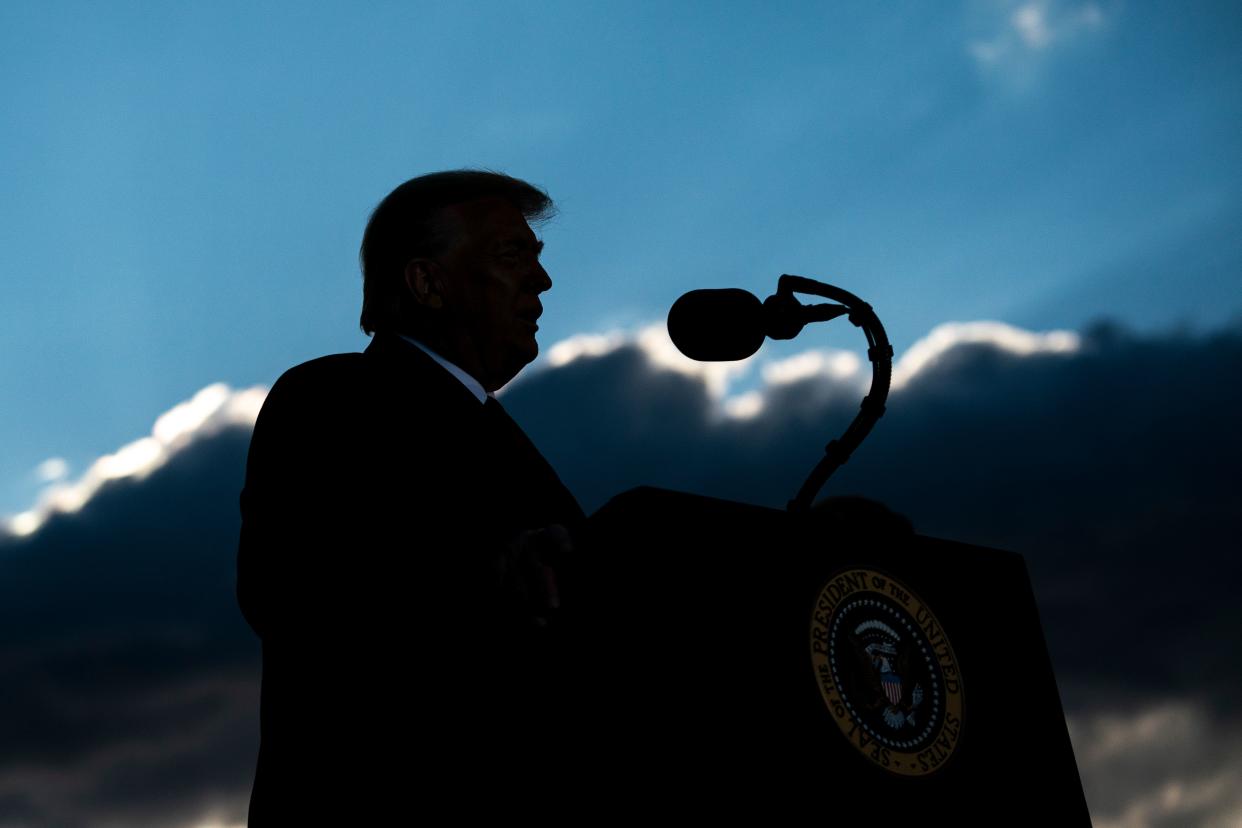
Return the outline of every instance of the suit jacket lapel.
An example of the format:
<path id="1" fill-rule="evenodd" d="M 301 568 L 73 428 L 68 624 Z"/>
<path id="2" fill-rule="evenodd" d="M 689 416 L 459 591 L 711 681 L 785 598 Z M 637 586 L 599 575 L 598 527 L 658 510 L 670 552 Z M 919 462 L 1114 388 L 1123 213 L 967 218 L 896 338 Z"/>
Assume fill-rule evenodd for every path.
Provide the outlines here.
<path id="1" fill-rule="evenodd" d="M 395 335 L 377 332 L 364 352 L 391 394 L 393 402 L 410 411 L 431 408 L 454 423 L 456 435 L 477 435 L 471 444 L 462 446 L 461 463 L 482 465 L 476 471 L 491 478 L 483 485 L 499 487 L 496 494 L 507 500 L 516 499 L 524 505 L 517 510 L 534 525 L 581 520 L 583 513 L 576 500 L 561 481 L 555 471 L 519 426 L 497 402 L 495 415 L 489 416 L 475 396 L 458 380 L 417 347 Z"/>

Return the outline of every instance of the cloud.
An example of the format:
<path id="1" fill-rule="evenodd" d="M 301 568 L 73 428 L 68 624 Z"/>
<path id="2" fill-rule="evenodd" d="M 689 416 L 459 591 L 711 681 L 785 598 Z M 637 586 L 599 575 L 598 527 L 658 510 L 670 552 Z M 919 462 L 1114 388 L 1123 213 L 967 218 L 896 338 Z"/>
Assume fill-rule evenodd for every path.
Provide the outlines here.
<path id="1" fill-rule="evenodd" d="M 997 321 L 977 321 L 964 323 L 948 323 L 938 326 L 927 336 L 915 343 L 894 365 L 892 385 L 895 390 L 903 389 L 916 379 L 919 375 L 955 349 L 969 345 L 983 345 L 1002 353 L 1020 357 L 1049 354 L 1070 354 L 1079 350 L 1082 340 L 1076 332 L 1059 330 L 1045 332 L 1031 332 Z"/>
<path id="2" fill-rule="evenodd" d="M 1058 40 L 1062 40 L 1084 31 L 1097 28 L 1103 24 L 1104 16 L 1099 6 L 1091 2 L 1072 8 L 1054 6 L 1046 0 L 1033 0 L 1017 7 L 1013 12 L 1010 19 L 1012 27 L 1025 47 L 1034 51 L 1046 49 Z"/>
<path id="3" fill-rule="evenodd" d="M 701 381 L 714 401 L 723 401 L 733 380 L 745 375 L 754 362 L 755 357 L 733 362 L 697 362 L 682 355 L 672 342 L 662 322 L 645 326 L 634 332 L 614 331 L 603 334 L 585 334 L 577 335 L 554 345 L 548 352 L 547 364 L 554 368 L 562 367 L 583 358 L 605 356 L 623 347 L 633 347 L 641 351 L 648 362 L 654 367 Z"/>
<path id="4" fill-rule="evenodd" d="M 840 390 L 863 393 L 870 379 L 870 368 L 855 352 L 836 349 L 809 349 L 783 359 L 765 358 L 763 348 L 753 357 L 734 362 L 697 362 L 682 355 L 673 344 L 664 325 L 658 322 L 633 332 L 615 331 L 604 334 L 580 334 L 556 344 L 549 350 L 545 365 L 559 369 L 579 359 L 604 357 L 626 347 L 638 350 L 652 368 L 668 370 L 702 383 L 715 412 L 746 420 L 759 414 L 768 393 L 783 387 L 820 379 Z M 892 388 L 899 391 L 948 352 L 963 345 L 980 344 L 1014 355 L 1071 353 L 1079 348 L 1080 337 L 1073 331 L 1030 332 L 995 320 L 940 324 L 912 346 L 894 363 Z M 746 377 L 757 364 L 763 388 L 732 396 L 731 391 L 738 380 Z"/>
<path id="5" fill-rule="evenodd" d="M 45 460 L 36 467 L 35 473 L 38 480 L 45 483 L 58 481 L 67 475 L 69 471 L 69 467 L 67 461 L 59 457 L 55 457 Z"/>
<path id="6" fill-rule="evenodd" d="M 1040 58 L 1056 47 L 1103 28 L 1109 17 L 1102 6 L 1095 2 L 1071 3 L 1054 0 L 1028 0 L 1017 4 L 1007 2 L 993 4 L 991 8 L 999 24 L 999 30 L 987 37 L 972 40 L 968 47 L 969 54 L 982 69 L 993 71 L 1003 69 L 1013 70 Z"/>
<path id="7" fill-rule="evenodd" d="M 1099 824 L 1126 826 L 1237 821 L 1238 801 L 1225 781 L 1242 769 L 1242 720 L 1234 703 L 1242 666 L 1235 642 L 1242 627 L 1236 532 L 1242 447 L 1233 421 L 1242 390 L 1223 380 L 1242 371 L 1242 329 L 1202 336 L 1138 336 L 1104 324 L 1084 331 L 1036 333 L 989 321 L 941 325 L 899 358 L 888 414 L 823 492 L 875 497 L 907 515 L 923 533 L 1020 551 L 1029 563 L 1094 818 Z M 258 644 L 236 609 L 233 592 L 239 494 L 251 426 L 265 391 L 216 385 L 157 419 L 151 434 L 98 462 L 65 489 L 77 494 L 42 497 L 30 532 L 0 539 L 0 814 L 20 825 L 195 825 L 243 822 L 257 743 Z M 760 353 L 743 365 L 702 365 L 680 358 L 659 326 L 568 339 L 549 348 L 545 362 L 505 389 L 503 400 L 589 511 L 626 487 L 650 484 L 779 507 L 793 494 L 829 439 L 847 425 L 869 380 L 869 365 L 855 354 L 816 348 L 783 360 Z"/>
<path id="8" fill-rule="evenodd" d="M 252 394 L 212 386 L 158 419 L 151 435 L 136 444 L 157 444 L 159 452 L 119 451 L 99 461 L 74 485 L 81 494 L 68 509 L 45 497 L 35 531 L 0 539 L 0 754 L 0 824 L 30 826 L 189 826 L 209 815 L 243 818 L 257 749 L 258 644 L 233 603 L 238 495 L 253 415 L 245 414 Z"/>
<path id="9" fill-rule="evenodd" d="M 1096 812 L 1092 822 L 1099 828 L 1140 828 L 1161 825 L 1235 826 L 1242 823 L 1242 792 L 1236 783 L 1242 776 L 1242 730 L 1234 720 L 1222 729 L 1218 719 L 1194 701 L 1174 700 L 1123 712 L 1093 712 L 1070 716 L 1068 722 L 1089 801 Z"/>
<path id="10" fill-rule="evenodd" d="M 689 360 L 675 348 L 663 324 L 656 323 L 631 332 L 619 331 L 576 335 L 551 346 L 543 364 L 555 370 L 582 359 L 603 357 L 624 348 L 638 349 L 652 369 L 669 371 L 703 384 L 715 414 L 744 420 L 761 413 L 769 390 L 821 378 L 842 387 L 862 390 L 868 378 L 862 360 L 854 352 L 831 349 L 811 349 L 781 360 L 763 359 L 758 356 L 734 362 L 706 363 Z M 37 467 L 36 473 L 42 481 L 55 484 L 43 490 L 33 507 L 7 519 L 3 528 L 10 535 L 25 536 L 36 532 L 52 514 L 77 512 L 109 481 L 128 479 L 142 480 L 192 442 L 235 426 L 252 427 L 266 396 L 266 388 L 233 389 L 223 383 L 213 383 L 158 417 L 149 436 L 141 437 L 96 460 L 75 482 L 59 483 L 68 473 L 68 463 L 61 458 L 49 458 Z M 943 324 L 913 345 L 894 366 L 893 389 L 899 390 L 946 352 L 968 343 L 982 343 L 1017 355 L 1070 352 L 1078 347 L 1078 336 L 1069 330 L 1034 334 L 997 321 Z M 754 365 L 759 363 L 764 389 L 730 396 L 731 385 L 748 374 Z"/>
<path id="11" fill-rule="evenodd" d="M 80 478 L 71 483 L 53 485 L 44 490 L 32 508 L 8 519 L 4 528 L 11 534 L 22 536 L 36 532 L 52 514 L 77 512 L 107 481 L 130 478 L 141 479 L 160 467 L 192 440 L 213 434 L 232 425 L 252 426 L 266 394 L 266 390 L 260 387 L 235 391 L 221 382 L 204 387 L 190 399 L 175 406 L 157 419 L 150 435 L 133 441 L 114 452 L 97 459 Z M 67 463 L 59 458 L 52 458 L 39 465 L 37 473 L 44 482 L 56 482 L 68 473 Z"/>

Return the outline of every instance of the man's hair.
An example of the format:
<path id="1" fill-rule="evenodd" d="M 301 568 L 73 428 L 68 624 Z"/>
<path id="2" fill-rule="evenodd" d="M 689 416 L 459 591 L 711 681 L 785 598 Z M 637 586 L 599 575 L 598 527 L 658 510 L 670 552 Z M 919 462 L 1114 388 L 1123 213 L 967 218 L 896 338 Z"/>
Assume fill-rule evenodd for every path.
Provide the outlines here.
<path id="1" fill-rule="evenodd" d="M 406 263 L 417 257 L 433 258 L 446 252 L 456 240 L 442 213 L 446 207 L 487 198 L 501 198 L 520 210 L 530 224 L 552 218 L 556 208 L 547 193 L 528 183 L 494 171 L 462 169 L 428 174 L 408 180 L 389 193 L 372 212 L 365 230 L 360 250 L 360 260 L 363 278 L 363 302 L 359 326 L 368 336 L 377 331 L 402 331 L 415 325 L 416 304 L 408 298 L 404 278 Z"/>

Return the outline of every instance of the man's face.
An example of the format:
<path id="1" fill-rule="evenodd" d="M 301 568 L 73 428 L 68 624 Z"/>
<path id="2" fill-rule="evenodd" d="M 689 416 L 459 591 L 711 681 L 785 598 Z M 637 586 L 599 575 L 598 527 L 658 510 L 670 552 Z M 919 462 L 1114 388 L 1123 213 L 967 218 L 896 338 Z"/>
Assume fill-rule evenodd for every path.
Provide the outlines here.
<path id="1" fill-rule="evenodd" d="M 532 232 L 520 210 L 502 199 L 486 199 L 452 206 L 446 210 L 450 224 L 457 224 L 457 240 L 446 254 L 438 258 L 443 291 L 442 315 L 448 335 L 455 341 L 462 367 L 474 373 L 489 391 L 501 387 L 538 355 L 536 318 L 543 312 L 539 294 L 551 288 L 552 281 L 538 260 L 543 245 Z"/>

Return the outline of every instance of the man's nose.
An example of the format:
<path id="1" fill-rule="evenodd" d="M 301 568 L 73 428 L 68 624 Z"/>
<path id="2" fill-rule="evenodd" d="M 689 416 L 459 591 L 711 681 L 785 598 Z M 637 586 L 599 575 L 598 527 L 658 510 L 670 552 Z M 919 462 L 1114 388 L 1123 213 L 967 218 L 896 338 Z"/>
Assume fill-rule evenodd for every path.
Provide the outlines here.
<path id="1" fill-rule="evenodd" d="M 536 292 L 541 293 L 551 289 L 553 283 L 549 275 L 540 262 L 536 262 L 534 270 L 534 283 Z"/>

